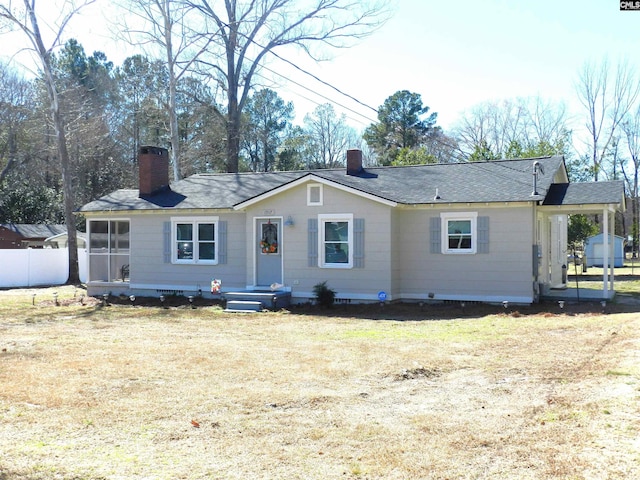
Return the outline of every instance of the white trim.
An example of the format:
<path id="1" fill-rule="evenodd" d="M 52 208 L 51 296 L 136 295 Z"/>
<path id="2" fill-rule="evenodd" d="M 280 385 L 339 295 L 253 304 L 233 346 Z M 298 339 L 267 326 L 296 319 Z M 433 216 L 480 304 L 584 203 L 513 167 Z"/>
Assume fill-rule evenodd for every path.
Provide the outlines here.
<path id="1" fill-rule="evenodd" d="M 91 280 L 91 256 L 105 256 L 109 257 L 118 255 L 121 256 L 127 256 L 130 262 L 132 249 L 131 245 L 132 241 L 132 223 L 130 218 L 118 216 L 119 217 L 114 217 L 96 216 L 98 217 L 86 218 L 85 225 L 86 234 L 85 245 L 85 251 L 87 266 L 87 282 L 106 282 L 101 280 Z M 127 222 L 129 227 L 129 247 L 127 253 L 112 253 L 110 250 L 110 235 L 107 242 L 109 243 L 107 252 L 91 252 L 91 222 L 108 222 L 108 231 L 110 232 L 110 226 L 111 222 Z M 108 277 L 112 277 L 111 266 L 111 261 L 110 257 L 107 266 Z M 127 284 L 130 282 L 114 282 L 110 280 L 106 283 Z"/>
<path id="2" fill-rule="evenodd" d="M 622 203 L 616 204 L 584 204 L 572 205 L 550 206 L 539 206 L 538 209 L 542 212 L 548 214 L 584 214 L 588 213 L 599 214 L 604 210 L 608 210 L 610 213 L 614 213 L 619 210 L 622 210 Z"/>
<path id="3" fill-rule="evenodd" d="M 200 284 L 158 284 L 136 283 L 132 283 L 128 284 L 129 289 L 134 290 L 172 290 L 188 292 L 198 292 L 198 289 L 202 291 L 203 295 L 210 294 L 209 284 L 203 282 Z M 100 286 L 93 282 L 92 286 Z M 220 291 L 223 292 L 224 288 Z"/>
<path id="4" fill-rule="evenodd" d="M 93 219 L 97 217 L 114 218 L 105 216 L 112 215 L 119 216 L 125 213 L 131 217 L 149 215 L 167 215 L 170 213 L 174 214 L 178 212 L 185 215 L 194 216 L 200 215 L 205 216 L 210 216 L 214 211 L 216 215 L 235 212 L 235 208 L 183 208 L 175 207 L 170 209 L 166 208 L 161 208 L 137 210 L 107 210 L 91 212 L 73 212 L 84 215 L 88 219 Z"/>
<path id="5" fill-rule="evenodd" d="M 246 241 L 251 248 L 253 260 L 253 285 L 251 288 L 258 286 L 257 283 L 258 267 L 257 263 L 259 258 L 262 254 L 258 249 L 255 243 L 258 236 L 258 232 L 257 228 L 260 220 L 265 220 L 274 219 L 278 220 L 280 225 L 278 233 L 279 234 L 278 245 L 279 246 L 277 255 L 280 257 L 280 283 L 284 283 L 285 272 L 284 271 L 284 250 L 283 250 L 285 239 L 284 216 L 273 215 L 269 216 L 261 215 L 252 217 L 252 237 Z"/>
<path id="6" fill-rule="evenodd" d="M 187 217 L 177 216 L 170 217 L 171 227 L 171 263 L 178 265 L 217 265 L 219 260 L 218 250 L 219 244 L 219 216 L 191 216 Z M 214 260 L 200 260 L 198 255 L 199 251 L 198 228 L 199 224 L 214 224 Z M 177 224 L 192 224 L 193 228 L 193 259 L 177 259 L 178 252 L 177 245 Z"/>
<path id="7" fill-rule="evenodd" d="M 483 295 L 461 295 L 435 294 L 432 298 L 425 294 L 414 294 L 401 293 L 393 295 L 388 295 L 386 302 L 399 301 L 422 301 L 427 302 L 432 301 L 436 302 L 449 301 L 462 301 L 499 304 L 501 309 L 504 301 L 514 304 L 530 304 L 534 303 L 533 295 L 529 296 L 505 295 L 507 296 Z M 377 294 L 354 293 L 350 293 L 336 294 L 336 299 L 349 299 L 357 301 L 365 301 L 379 303 L 380 301 Z M 312 292 L 292 290 L 292 299 L 302 299 L 306 300 L 315 298 L 315 294 Z"/>
<path id="8" fill-rule="evenodd" d="M 443 300 L 456 301 L 467 301 L 487 303 L 498 303 L 500 304 L 505 301 L 516 304 L 530 304 L 534 302 L 533 295 L 529 296 L 524 296 L 506 295 L 502 296 L 490 295 L 477 295 L 436 293 L 431 296 L 428 294 L 402 294 L 402 293 L 397 295 L 397 299 L 406 300 L 443 301 Z"/>
<path id="9" fill-rule="evenodd" d="M 343 269 L 348 269 L 353 268 L 354 228 L 353 223 L 353 214 L 318 214 L 318 264 L 319 268 Z M 348 259 L 347 263 L 327 263 L 325 257 L 324 238 L 325 224 L 332 221 L 341 222 L 347 222 L 348 226 Z"/>
<path id="10" fill-rule="evenodd" d="M 337 189 L 389 206 L 394 207 L 399 203 L 381 198 L 375 195 L 369 194 L 347 186 L 309 174 L 301 178 L 262 194 L 240 203 L 234 206 L 234 210 L 240 210 L 245 208 L 298 186 L 309 182 L 313 182 L 331 186 Z"/>
<path id="11" fill-rule="evenodd" d="M 380 303 L 377 293 L 373 293 L 369 294 L 361 293 L 353 292 L 355 293 L 336 293 L 335 300 L 349 300 L 373 302 Z M 316 294 L 311 291 L 306 291 L 296 290 L 290 289 L 292 299 L 302 299 L 307 300 L 316 298 Z M 394 299 L 388 296 L 386 302 L 394 301 Z"/>
<path id="12" fill-rule="evenodd" d="M 441 252 L 444 254 L 462 255 L 477 254 L 477 222 L 478 212 L 440 212 L 441 226 Z M 466 220 L 470 221 L 471 248 L 467 249 L 450 249 L 449 246 L 448 221 L 450 220 Z"/>

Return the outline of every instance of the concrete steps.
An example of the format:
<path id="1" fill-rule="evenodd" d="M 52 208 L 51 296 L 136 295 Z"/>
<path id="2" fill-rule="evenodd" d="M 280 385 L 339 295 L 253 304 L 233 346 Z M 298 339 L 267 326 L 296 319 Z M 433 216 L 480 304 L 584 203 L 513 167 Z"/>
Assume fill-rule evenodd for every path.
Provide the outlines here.
<path id="1" fill-rule="evenodd" d="M 223 295 L 227 301 L 226 311 L 231 312 L 259 312 L 263 310 L 276 310 L 290 306 L 291 293 L 283 291 L 237 291 L 235 292 L 227 292 Z"/>
<path id="2" fill-rule="evenodd" d="M 258 301 L 236 300 L 231 301 L 227 301 L 225 312 L 236 312 L 240 313 L 253 312 L 259 312 L 263 310 L 263 306 L 262 302 Z"/>

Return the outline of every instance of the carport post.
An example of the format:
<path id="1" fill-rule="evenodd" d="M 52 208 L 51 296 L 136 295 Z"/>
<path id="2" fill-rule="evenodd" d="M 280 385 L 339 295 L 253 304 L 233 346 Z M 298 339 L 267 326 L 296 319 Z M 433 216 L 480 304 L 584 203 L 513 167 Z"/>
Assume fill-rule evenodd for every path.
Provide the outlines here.
<path id="1" fill-rule="evenodd" d="M 609 277 L 609 222 L 608 209 L 604 207 L 603 212 L 603 295 L 605 299 L 608 299 Z"/>
<path id="2" fill-rule="evenodd" d="M 610 226 L 609 230 L 611 231 L 611 241 L 609 246 L 610 250 L 610 256 L 609 254 L 610 262 L 610 291 L 614 292 L 614 275 L 615 261 L 615 209 L 610 216 Z M 623 249 L 623 267 L 624 265 L 624 247 Z"/>

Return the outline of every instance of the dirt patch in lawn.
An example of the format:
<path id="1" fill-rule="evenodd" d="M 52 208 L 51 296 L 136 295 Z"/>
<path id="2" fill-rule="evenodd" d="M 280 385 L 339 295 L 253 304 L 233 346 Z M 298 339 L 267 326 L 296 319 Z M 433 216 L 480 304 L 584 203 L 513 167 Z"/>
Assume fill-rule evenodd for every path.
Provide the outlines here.
<path id="1" fill-rule="evenodd" d="M 486 306 L 434 305 L 339 306 L 325 311 L 308 306 L 258 314 L 227 314 L 220 305 L 184 303 L 166 306 L 83 298 L 70 288 L 58 290 L 57 306 L 48 291 L 11 296 L 0 294 L 0 479 L 335 479 L 556 478 L 569 479 L 640 478 L 640 361 L 640 320 L 637 312 L 600 312 L 600 304 L 568 311 L 505 310 L 501 305 Z"/>

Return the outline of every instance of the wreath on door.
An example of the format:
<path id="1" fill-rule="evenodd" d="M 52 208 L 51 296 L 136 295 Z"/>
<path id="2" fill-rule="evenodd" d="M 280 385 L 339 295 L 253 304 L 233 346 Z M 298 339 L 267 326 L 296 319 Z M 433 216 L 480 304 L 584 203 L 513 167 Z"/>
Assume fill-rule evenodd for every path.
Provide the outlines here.
<path id="1" fill-rule="evenodd" d="M 274 253 L 278 253 L 277 232 L 277 226 L 273 224 L 269 221 L 268 223 L 262 225 L 262 238 L 260 242 L 260 246 L 263 253 L 267 254 Z"/>

